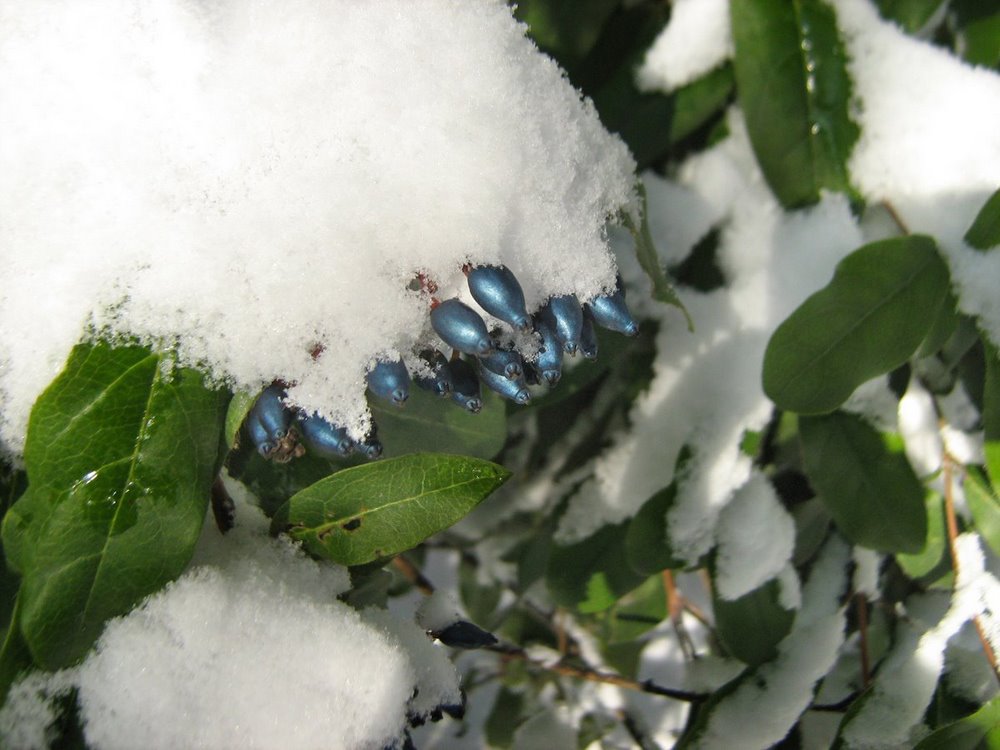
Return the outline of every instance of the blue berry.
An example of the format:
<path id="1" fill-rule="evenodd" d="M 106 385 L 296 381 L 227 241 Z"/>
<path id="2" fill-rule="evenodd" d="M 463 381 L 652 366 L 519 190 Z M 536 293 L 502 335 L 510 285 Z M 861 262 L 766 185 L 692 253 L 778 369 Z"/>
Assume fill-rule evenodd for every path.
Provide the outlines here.
<path id="1" fill-rule="evenodd" d="M 454 648 L 467 649 L 478 649 L 494 645 L 498 642 L 496 637 L 491 633 L 468 621 L 459 620 L 438 631 L 433 631 L 432 635 L 446 645 Z"/>
<path id="2" fill-rule="evenodd" d="M 591 360 L 596 359 L 598 354 L 598 341 L 592 316 L 589 310 L 585 310 L 583 325 L 580 338 L 580 350 L 584 357 Z"/>
<path id="3" fill-rule="evenodd" d="M 473 368 L 469 363 L 461 359 L 453 359 L 449 364 L 452 373 L 453 385 L 451 396 L 456 403 L 471 412 L 478 413 L 482 407 L 482 401 L 480 384 Z"/>
<path id="4" fill-rule="evenodd" d="M 619 274 L 616 280 L 616 287 L 610 295 L 600 295 L 589 301 L 587 305 L 596 323 L 605 328 L 630 336 L 638 335 L 638 325 L 632 317 L 626 305 L 623 282 Z"/>
<path id="5" fill-rule="evenodd" d="M 539 312 L 541 318 L 554 332 L 559 342 L 567 354 L 575 355 L 579 345 L 583 322 L 583 314 L 582 309 L 575 295 L 564 295 L 550 298 L 546 304 Z"/>
<path id="6" fill-rule="evenodd" d="M 402 406 L 409 397 L 409 390 L 410 376 L 402 360 L 378 362 L 367 375 L 368 388 L 377 396 L 398 406 Z"/>
<path id="7" fill-rule="evenodd" d="M 355 443 L 348 435 L 346 429 L 332 424 L 316 414 L 306 417 L 301 417 L 299 425 L 303 435 L 313 450 L 319 454 L 328 457 L 347 457 L 354 451 Z"/>
<path id="8" fill-rule="evenodd" d="M 512 272 L 504 266 L 478 266 L 469 271 L 467 277 L 470 292 L 477 303 L 490 314 L 520 330 L 527 330 L 530 324 L 530 319 L 526 311 L 524 295 L 521 286 Z"/>
<path id="9" fill-rule="evenodd" d="M 480 361 L 484 367 L 492 372 L 512 380 L 519 378 L 523 372 L 523 361 L 519 353 L 513 350 L 495 349 L 492 354 L 480 358 Z"/>
<path id="10" fill-rule="evenodd" d="M 263 425 L 259 417 L 251 412 L 248 416 L 245 423 L 245 428 L 260 455 L 265 458 L 269 458 L 277 446 L 276 442 L 271 439 L 266 428 Z"/>
<path id="11" fill-rule="evenodd" d="M 483 319 L 474 310 L 457 299 L 448 299 L 433 308 L 430 315 L 432 327 L 445 343 L 458 351 L 475 356 L 489 355 L 492 349 L 492 341 Z"/>
<path id="12" fill-rule="evenodd" d="M 276 385 L 270 385 L 260 394 L 250 412 L 250 416 L 258 420 L 271 441 L 279 441 L 287 435 L 291 422 L 291 414 L 282 401 L 285 395 L 283 389 Z"/>
<path id="13" fill-rule="evenodd" d="M 413 378 L 417 385 L 442 397 L 448 396 L 452 389 L 452 375 L 447 359 L 438 351 L 421 353 L 432 372 L 431 376 L 417 375 Z"/>
<path id="14" fill-rule="evenodd" d="M 481 364 L 479 371 L 479 375 L 483 383 L 502 396 L 524 406 L 531 401 L 530 393 L 525 386 L 524 378 L 510 379 L 504 375 L 496 373 Z"/>
<path id="15" fill-rule="evenodd" d="M 557 384 L 561 376 L 562 360 L 562 354 L 563 350 L 560 342 L 553 329 L 543 321 L 536 321 L 536 329 L 541 337 L 542 347 L 534 364 L 543 381 L 551 387 Z"/>
<path id="16" fill-rule="evenodd" d="M 380 457 L 383 451 L 383 447 L 381 443 L 375 436 L 374 431 L 363 441 L 356 444 L 356 448 L 360 452 L 369 460 L 374 460 Z"/>

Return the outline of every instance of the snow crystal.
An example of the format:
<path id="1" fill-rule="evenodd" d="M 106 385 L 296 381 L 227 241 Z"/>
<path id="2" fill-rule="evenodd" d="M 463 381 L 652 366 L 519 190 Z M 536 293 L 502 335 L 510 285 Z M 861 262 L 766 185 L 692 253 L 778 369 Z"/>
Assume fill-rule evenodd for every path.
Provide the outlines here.
<path id="1" fill-rule="evenodd" d="M 745 485 L 736 492 L 732 500 L 721 512 L 717 528 L 716 583 L 719 596 L 725 600 L 734 600 L 752 591 L 781 573 L 791 558 L 795 543 L 795 527 L 793 519 L 784 508 L 766 477 L 756 472 Z"/>
<path id="2" fill-rule="evenodd" d="M 975 252 L 961 240 L 985 200 L 1000 182 L 1000 76 L 987 69 L 970 66 L 941 48 L 906 35 L 898 27 L 880 19 L 874 5 L 866 0 L 833 0 L 847 50 L 854 93 L 861 103 L 855 116 L 862 132 L 849 160 L 852 181 L 870 202 L 889 201 L 911 231 L 934 235 L 948 262 L 963 311 L 979 317 L 994 342 L 1000 344 L 1000 296 L 995 292 L 1000 273 L 1000 254 Z"/>
<path id="3" fill-rule="evenodd" d="M 762 391 L 760 376 L 764 350 L 772 331 L 810 294 L 830 281 L 836 263 L 863 242 L 845 197 L 827 194 L 812 210 L 783 213 L 766 186 L 755 162 L 741 115 L 734 109 L 729 115 L 730 137 L 680 169 L 677 182 L 714 204 L 726 222 L 721 233 L 717 259 L 730 284 L 708 294 L 682 289 L 678 292 L 697 325 L 693 335 L 686 332 L 673 310 L 662 306 L 653 383 L 631 410 L 632 430 L 617 436 L 614 444 L 595 461 L 594 476 L 571 501 L 556 533 L 560 542 L 583 539 L 603 524 L 617 522 L 634 514 L 646 499 L 671 482 L 676 457 L 685 444 L 694 450 L 669 517 L 671 539 L 677 554 L 693 562 L 713 545 L 715 521 L 734 491 L 751 477 L 752 463 L 739 447 L 744 432 L 765 427 L 773 407 Z M 652 220 L 663 208 L 650 200 L 648 207 Z M 693 219 L 703 228 L 703 214 Z M 663 238 L 652 235 L 658 247 Z"/>
<path id="4" fill-rule="evenodd" d="M 668 93 L 695 80 L 719 65 L 732 55 L 732 44 L 728 0 L 674 0 L 668 24 L 654 41 L 637 73 L 638 86 L 646 90 L 658 89 Z"/>
<path id="5" fill-rule="evenodd" d="M 863 594 L 870 599 L 877 599 L 879 595 L 879 573 L 882 557 L 877 551 L 860 547 L 855 547 L 852 554 L 855 567 L 853 578 L 852 587 L 856 593 Z"/>
<path id="6" fill-rule="evenodd" d="M 956 586 L 946 613 L 930 626 L 916 618 L 901 624 L 893 649 L 880 668 L 872 692 L 844 728 L 843 738 L 848 748 L 884 748 L 909 745 L 914 735 L 922 733 L 918 726 L 932 697 L 944 664 L 944 652 L 949 640 L 971 619 L 978 616 L 985 633 L 995 652 L 1000 642 L 1000 629 L 995 611 L 1000 600 L 1000 582 L 985 569 L 979 538 L 973 534 L 963 534 L 956 539 L 957 567 Z"/>
<path id="7" fill-rule="evenodd" d="M 604 223 L 622 209 L 634 212 L 634 163 L 622 141 L 604 131 L 591 104 L 581 99 L 554 62 L 538 52 L 500 0 L 386 0 L 374 3 L 291 0 L 279 4 L 174 0 L 115 0 L 86 7 L 57 0 L 5 4 L 0 11 L 0 248 L 8 282 L 0 292 L 0 439 L 7 453 L 22 449 L 29 407 L 88 329 L 133 335 L 153 345 L 175 347 L 183 363 L 201 365 L 232 386 L 253 391 L 277 377 L 296 384 L 288 393 L 293 400 L 362 432 L 367 424 L 363 374 L 376 360 L 438 341 L 428 326 L 428 296 L 406 289 L 419 271 L 436 281 L 443 296 L 460 292 L 463 262 L 505 263 L 519 276 L 531 309 L 551 294 L 574 292 L 585 299 L 614 283 L 614 265 L 607 248 Z"/>
<path id="8" fill-rule="evenodd" d="M 747 679 L 734 691 L 721 700 L 711 713 L 704 733 L 695 745 L 700 748 L 768 748 L 783 738 L 812 700 L 814 686 L 832 667 L 844 638 L 844 617 L 838 601 L 845 587 L 845 567 L 850 555 L 849 547 L 833 536 L 821 552 L 804 587 L 803 604 L 790 633 L 778 646 L 778 657 L 753 671 L 753 679 Z"/>
<path id="9" fill-rule="evenodd" d="M 27 690 L 15 690 L 0 716 L 0 733 L 12 746 L 39 746 L 11 739 L 23 737 L 24 716 L 37 716 L 34 725 L 44 727 L 51 719 L 48 695 L 77 687 L 87 743 L 94 748 L 175 747 L 381 747 L 402 733 L 408 710 L 424 714 L 440 703 L 460 703 L 457 676 L 443 649 L 435 647 L 416 625 L 393 619 L 386 612 L 369 610 L 360 614 L 334 598 L 350 584 L 344 569 L 311 561 L 288 542 L 267 539 L 264 515 L 238 498 L 238 525 L 223 538 L 214 528 L 206 529 L 194 565 L 180 578 L 124 617 L 109 622 L 95 649 L 80 667 L 50 676 L 30 676 Z"/>

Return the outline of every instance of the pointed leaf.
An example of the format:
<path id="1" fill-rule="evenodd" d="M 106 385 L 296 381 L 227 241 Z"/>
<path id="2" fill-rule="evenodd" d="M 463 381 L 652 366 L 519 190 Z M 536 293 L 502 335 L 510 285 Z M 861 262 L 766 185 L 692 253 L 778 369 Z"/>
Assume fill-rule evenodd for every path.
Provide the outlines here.
<path id="1" fill-rule="evenodd" d="M 632 218 L 627 213 L 624 218 L 625 225 L 632 235 L 634 240 L 636 253 L 639 263 L 650 279 L 653 285 L 653 297 L 659 301 L 679 308 L 685 316 L 690 331 L 694 330 L 693 322 L 688 312 L 674 290 L 660 262 L 659 257 L 651 236 L 647 219 L 648 214 L 645 188 L 640 181 L 637 188 L 642 202 L 642 217 L 641 224 L 637 226 Z"/>
<path id="2" fill-rule="evenodd" d="M 802 418 L 799 423 L 805 468 L 811 484 L 830 512 L 841 532 L 856 544 L 881 551 L 917 553 L 924 549 L 928 531 L 923 487 L 903 453 L 901 445 L 891 443 L 856 415 L 838 412 L 827 416 Z"/>
<path id="3" fill-rule="evenodd" d="M 995 698 L 974 713 L 960 720 L 936 730 L 916 745 L 915 750 L 994 750 L 1000 747 L 1000 698 Z"/>
<path id="4" fill-rule="evenodd" d="M 731 655 L 754 667 L 777 656 L 777 645 L 789 632 L 795 618 L 795 612 L 784 608 L 780 603 L 780 583 L 774 579 L 735 600 L 724 600 L 715 596 L 713 600 L 717 635 Z"/>
<path id="5" fill-rule="evenodd" d="M 501 466 L 480 459 L 440 454 L 412 454 L 398 458 L 346 469 L 326 478 L 295 494 L 275 516 L 274 529 L 287 531 L 292 538 L 303 542 L 310 553 L 346 565 L 359 565 L 404 551 L 458 521 L 509 477 L 509 472 Z"/>
<path id="6" fill-rule="evenodd" d="M 685 567 L 684 562 L 673 557 L 667 532 L 667 514 L 675 501 L 677 488 L 676 482 L 672 482 L 669 486 L 658 492 L 646 501 L 628 525 L 625 541 L 625 546 L 628 562 L 639 575 L 649 575 L 665 570 Z"/>
<path id="7" fill-rule="evenodd" d="M 910 357 L 931 330 L 948 290 L 949 275 L 932 239 L 915 235 L 871 243 L 850 254 L 838 265 L 831 283 L 807 299 L 772 335 L 764 355 L 763 378 L 764 391 L 780 408 L 804 414 L 828 413 L 844 402 L 859 384 L 898 367 Z"/>
<path id="8" fill-rule="evenodd" d="M 31 490 L 14 505 L 4 522 L 4 542 L 13 546 L 23 579 L 20 595 L 22 632 L 37 664 L 49 668 L 64 667 L 81 657 L 90 647 L 108 618 L 122 614 L 179 573 L 188 562 L 201 528 L 214 476 L 227 398 L 225 393 L 207 390 L 202 376 L 191 370 L 172 370 L 164 356 L 140 347 L 114 347 L 102 343 L 75 347 L 63 372 L 38 399 L 31 414 L 24 456 Z"/>
<path id="9" fill-rule="evenodd" d="M 817 202 L 823 189 L 850 192 L 846 163 L 859 131 L 848 115 L 852 87 L 846 70 L 844 46 L 839 38 L 834 11 L 822 0 L 740 0 L 730 4 L 735 53 L 734 65 L 738 96 L 744 111 L 751 142 L 767 181 L 782 204 L 790 208 Z"/>
<path id="10" fill-rule="evenodd" d="M 967 505 L 972 515 L 976 529 L 995 554 L 1000 555 L 1000 498 L 986 480 L 985 476 L 975 467 L 968 467 L 963 487 Z"/>
<path id="11" fill-rule="evenodd" d="M 584 613 L 599 612 L 611 607 L 619 598 L 641 584 L 645 578 L 632 570 L 625 555 L 625 537 L 629 523 L 606 526 L 584 540 L 568 545 L 554 545 L 551 550 L 546 580 L 551 594 L 556 602 Z"/>
<path id="12" fill-rule="evenodd" d="M 257 398 L 257 394 L 240 391 L 233 394 L 226 413 L 224 429 L 224 438 L 226 445 L 230 447 L 234 446 L 241 427 L 247 415 L 252 408 Z"/>
<path id="13" fill-rule="evenodd" d="M 983 334 L 985 371 L 982 402 L 982 418 L 984 429 L 984 450 L 987 473 L 995 491 L 1000 493 L 1000 353 Z"/>
<path id="14" fill-rule="evenodd" d="M 965 242 L 972 247 L 983 251 L 1000 247 L 1000 188 L 991 196 L 982 207 L 972 225 L 964 236 Z"/>

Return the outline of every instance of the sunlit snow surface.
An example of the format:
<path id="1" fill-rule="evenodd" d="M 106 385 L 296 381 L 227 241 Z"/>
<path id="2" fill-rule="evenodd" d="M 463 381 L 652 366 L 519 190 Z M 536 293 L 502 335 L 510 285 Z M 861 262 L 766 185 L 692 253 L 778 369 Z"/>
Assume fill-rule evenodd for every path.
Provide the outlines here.
<path id="1" fill-rule="evenodd" d="M 259 510 L 240 499 L 236 527 L 223 537 L 209 520 L 191 565 L 184 575 L 127 616 L 110 622 L 92 654 L 78 667 L 52 676 L 36 672 L 14 687 L 0 717 L 0 745 L 23 750 L 45 747 L 45 726 L 52 711 L 44 697 L 77 687 L 86 740 L 93 748 L 313 748 L 382 748 L 401 735 L 409 712 L 423 716 L 441 704 L 461 704 L 457 675 L 443 647 L 433 644 L 420 627 L 380 610 L 356 611 L 335 598 L 351 587 L 346 568 L 312 561 L 287 541 L 268 539 L 268 523 Z"/>
<path id="2" fill-rule="evenodd" d="M 213 2 L 174 0 L 117 0 L 85 4 L 41 0 L 0 5 L 0 251 L 5 281 L 0 290 L 0 446 L 15 454 L 21 449 L 31 402 L 56 374 L 87 325 L 176 346 L 182 362 L 201 365 L 234 387 L 255 390 L 277 377 L 296 384 L 290 398 L 362 433 L 369 415 L 363 399 L 365 371 L 379 358 L 410 354 L 416 344 L 437 342 L 428 324 L 429 298 L 406 288 L 420 271 L 436 282 L 444 299 L 461 289 L 463 262 L 505 263 L 523 283 L 530 312 L 551 294 L 575 292 L 584 300 L 613 285 L 614 267 L 604 235 L 606 221 L 633 204 L 634 163 L 621 141 L 607 133 L 555 63 L 538 52 L 500 0 Z"/>

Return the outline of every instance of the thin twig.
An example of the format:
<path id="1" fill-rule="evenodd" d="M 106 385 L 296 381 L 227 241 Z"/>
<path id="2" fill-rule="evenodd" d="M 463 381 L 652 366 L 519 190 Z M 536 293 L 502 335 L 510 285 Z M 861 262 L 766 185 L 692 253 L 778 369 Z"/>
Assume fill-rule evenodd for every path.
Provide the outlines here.
<path id="1" fill-rule="evenodd" d="M 910 230 L 908 226 L 896 209 L 893 204 L 888 201 L 882 201 L 881 204 L 904 235 L 910 235 Z"/>
<path id="2" fill-rule="evenodd" d="M 416 566 L 402 555 L 398 555 L 392 559 L 394 567 L 412 584 L 425 595 L 430 595 L 434 593 L 435 589 L 433 585 L 422 573 Z"/>
<path id="3" fill-rule="evenodd" d="M 508 644 L 497 644 L 485 648 L 500 655 L 504 661 L 519 660 L 536 669 L 552 673 L 600 683 L 609 684 L 619 687 L 645 693 L 663 696 L 690 703 L 698 703 L 707 699 L 708 695 L 658 685 L 650 680 L 641 681 L 625 677 L 615 673 L 605 672 L 558 662 L 550 664 L 533 660 L 524 649 Z"/>
<path id="4" fill-rule="evenodd" d="M 684 608 L 683 599 L 677 588 L 672 570 L 667 569 L 662 572 L 662 578 L 667 601 L 668 615 L 686 660 L 693 660 L 696 656 L 696 649 L 692 639 L 685 627 L 683 621 Z"/>
<path id="5" fill-rule="evenodd" d="M 634 741 L 639 746 L 640 750 L 661 750 L 660 746 L 642 728 L 634 716 L 625 710 L 619 710 L 617 713 L 620 721 Z"/>
<path id="6" fill-rule="evenodd" d="M 956 546 L 956 541 L 958 534 L 958 528 L 954 505 L 953 490 L 953 467 L 957 464 L 961 464 L 945 450 L 943 458 L 942 475 L 944 486 L 944 502 L 946 518 L 946 526 L 950 556 L 956 581 L 959 577 L 960 567 Z M 973 619 L 973 624 L 976 630 L 986 657 L 992 669 L 995 678 L 1000 679 L 1000 670 L 997 658 L 986 636 L 978 616 Z"/>

